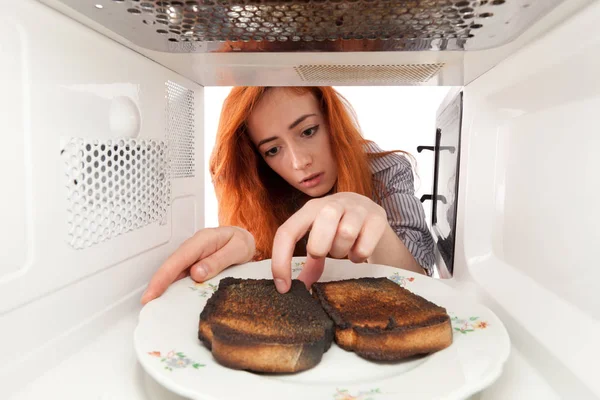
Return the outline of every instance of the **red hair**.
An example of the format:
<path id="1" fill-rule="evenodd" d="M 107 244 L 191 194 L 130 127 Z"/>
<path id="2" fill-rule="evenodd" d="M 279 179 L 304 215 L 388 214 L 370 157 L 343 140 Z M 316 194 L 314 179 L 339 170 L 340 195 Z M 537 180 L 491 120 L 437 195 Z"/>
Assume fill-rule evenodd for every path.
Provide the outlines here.
<path id="1" fill-rule="evenodd" d="M 211 157 L 209 166 L 219 206 L 219 224 L 223 226 L 230 225 L 239 226 L 251 232 L 255 238 L 256 248 L 255 261 L 271 257 L 273 240 L 278 227 L 294 213 L 293 199 L 302 194 L 271 169 L 256 150 L 248 135 L 246 123 L 254 108 L 271 87 L 234 87 L 223 104 L 215 145 Z M 368 156 L 364 148 L 366 141 L 362 136 L 355 116 L 349 103 L 331 87 L 291 87 L 287 88 L 299 94 L 312 93 L 319 102 L 329 133 L 331 145 L 338 170 L 338 176 L 332 192 L 354 192 L 373 199 L 373 179 L 369 167 Z"/>

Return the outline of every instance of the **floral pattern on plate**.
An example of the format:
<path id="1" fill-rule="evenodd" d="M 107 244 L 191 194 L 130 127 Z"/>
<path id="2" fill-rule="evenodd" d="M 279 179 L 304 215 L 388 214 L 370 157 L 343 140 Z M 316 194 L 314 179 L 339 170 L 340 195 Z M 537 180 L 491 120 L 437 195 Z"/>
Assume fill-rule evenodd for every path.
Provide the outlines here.
<path id="1" fill-rule="evenodd" d="M 402 287 L 406 287 L 408 283 L 414 282 L 415 278 L 413 277 L 406 277 L 401 275 L 397 272 L 395 272 L 395 273 L 387 278 L 396 283 L 400 286 Z"/>
<path id="2" fill-rule="evenodd" d="M 191 290 L 196 291 L 199 295 L 201 297 L 207 297 L 208 295 L 212 295 L 218 289 L 218 285 L 210 283 L 194 283 L 193 285 L 189 287 Z"/>
<path id="3" fill-rule="evenodd" d="M 292 268 L 292 272 L 300 272 L 304 266 L 305 264 L 305 262 L 303 261 L 301 262 L 294 262 Z"/>
<path id="4" fill-rule="evenodd" d="M 485 329 L 490 326 L 488 322 L 479 320 L 479 317 L 470 317 L 466 319 L 461 319 L 456 316 L 452 316 L 451 320 L 454 331 L 464 334 L 470 333 L 479 330 Z"/>
<path id="5" fill-rule="evenodd" d="M 379 388 L 375 389 L 372 389 L 368 391 L 359 391 L 356 395 L 352 395 L 347 389 L 337 389 L 337 390 L 333 397 L 334 400 L 375 400 L 377 395 L 382 394 Z"/>
<path id="6" fill-rule="evenodd" d="M 379 400 L 410 397 L 409 393 L 418 393 L 424 398 L 443 398 L 447 400 L 459 400 L 480 392 L 499 377 L 510 351 L 510 340 L 502 323 L 491 310 L 480 304 L 474 303 L 443 281 L 423 278 L 395 268 L 367 263 L 359 269 L 348 260 L 327 259 L 327 266 L 323 272 L 322 281 L 359 278 L 363 276 L 383 277 L 388 278 L 446 309 L 452 320 L 451 328 L 455 338 L 453 345 L 454 351 L 442 351 L 422 362 L 411 365 L 409 369 L 371 363 L 367 365 L 357 356 L 344 351 L 330 351 L 317 368 L 303 372 L 305 382 L 316 382 L 314 385 L 298 384 L 297 378 L 284 376 L 277 379 L 293 384 L 293 389 L 286 392 L 286 400 L 326 399 L 333 400 Z M 248 378 L 252 388 L 251 398 L 273 398 L 280 388 L 273 378 L 220 367 L 198 341 L 198 317 L 207 300 L 217 288 L 218 278 L 198 285 L 189 277 L 173 284 L 165 294 L 145 305 L 140 314 L 134 334 L 134 347 L 140 364 L 162 386 L 175 394 L 189 398 L 245 398 L 249 396 L 248 385 L 236 384 Z M 270 259 L 233 267 L 224 271 L 219 278 L 272 279 Z M 446 372 L 449 365 L 461 370 L 466 379 L 458 380 Z M 296 258 L 290 263 L 296 277 L 300 272 L 305 258 Z M 421 370 L 418 374 L 406 373 L 413 368 Z"/>
<path id="7" fill-rule="evenodd" d="M 173 371 L 173 369 L 183 369 L 189 367 L 196 369 L 203 367 L 205 367 L 205 365 L 196 362 L 187 357 L 184 353 L 180 352 L 170 351 L 164 356 L 158 351 L 147 352 L 149 355 L 160 359 L 160 362 L 165 364 L 164 368 L 169 371 Z"/>

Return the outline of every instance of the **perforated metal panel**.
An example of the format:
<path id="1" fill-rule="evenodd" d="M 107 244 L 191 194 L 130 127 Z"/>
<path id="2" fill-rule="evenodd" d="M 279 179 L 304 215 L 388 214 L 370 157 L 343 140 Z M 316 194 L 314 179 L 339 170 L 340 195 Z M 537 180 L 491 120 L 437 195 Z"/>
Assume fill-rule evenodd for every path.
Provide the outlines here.
<path id="1" fill-rule="evenodd" d="M 167 134 L 171 166 L 171 177 L 176 178 L 193 177 L 195 172 L 195 142 L 194 138 L 195 126 L 195 115 L 194 92 L 172 81 L 166 82 L 166 98 Z"/>
<path id="2" fill-rule="evenodd" d="M 93 141 L 76 138 L 69 141 L 62 154 L 65 164 L 68 207 L 68 243 L 76 249 L 82 249 L 155 222 L 165 223 L 170 198 L 171 186 L 169 176 L 166 144 L 162 141 L 146 140 L 119 140 Z"/>
<path id="3" fill-rule="evenodd" d="M 490 48 L 510 41 L 562 0 L 278 0 L 180 0 L 60 0 L 141 46 L 157 50 L 176 52 L 283 51 L 357 51 L 408 50 L 457 50 Z"/>
<path id="4" fill-rule="evenodd" d="M 440 62 L 435 64 L 395 65 L 302 65 L 294 68 L 302 80 L 312 82 L 322 82 L 343 83 L 362 82 L 366 81 L 373 82 L 416 83 L 421 83 L 426 82 L 436 75 L 443 66 Z"/>
<path id="5" fill-rule="evenodd" d="M 259 1 L 249 2 L 203 0 L 205 1 L 146 1 L 131 5 L 126 11 L 131 14 L 141 14 L 146 24 L 155 25 L 157 34 L 167 35 L 169 41 L 215 41 L 236 40 L 299 41 L 307 42 L 342 39 L 441 38 L 442 36 L 468 38 L 471 31 L 481 27 L 472 21 L 494 17 L 494 13 L 475 11 L 486 4 L 501 5 L 506 1 L 466 1 L 452 2 L 447 0 L 415 1 L 381 1 L 375 0 L 342 2 L 333 0 L 294 2 Z"/>

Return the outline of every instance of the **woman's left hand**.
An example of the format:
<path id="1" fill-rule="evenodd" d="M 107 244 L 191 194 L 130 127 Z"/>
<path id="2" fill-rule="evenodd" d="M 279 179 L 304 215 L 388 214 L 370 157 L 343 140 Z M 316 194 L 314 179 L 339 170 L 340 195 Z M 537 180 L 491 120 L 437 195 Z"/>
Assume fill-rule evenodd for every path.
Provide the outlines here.
<path id="1" fill-rule="evenodd" d="M 386 211 L 367 197 L 351 192 L 343 192 L 309 201 L 283 224 L 279 228 L 274 239 L 272 257 L 272 273 L 278 290 L 282 293 L 287 292 L 291 285 L 291 261 L 296 243 L 310 230 L 307 248 L 307 261 L 299 277 L 308 287 L 319 279 L 323 271 L 326 256 L 329 255 L 334 258 L 343 258 L 347 256 L 353 263 L 361 263 L 367 260 L 373 253 L 388 226 Z"/>

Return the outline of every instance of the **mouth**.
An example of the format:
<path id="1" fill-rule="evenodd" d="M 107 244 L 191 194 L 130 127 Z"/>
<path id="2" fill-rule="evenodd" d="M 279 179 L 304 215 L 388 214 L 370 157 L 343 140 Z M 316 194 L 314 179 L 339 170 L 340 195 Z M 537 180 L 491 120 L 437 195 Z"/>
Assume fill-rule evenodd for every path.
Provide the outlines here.
<path id="1" fill-rule="evenodd" d="M 300 182 L 301 185 L 305 187 L 310 188 L 317 186 L 321 181 L 323 177 L 324 173 L 320 172 L 321 173 L 316 173 L 308 176 Z"/>

